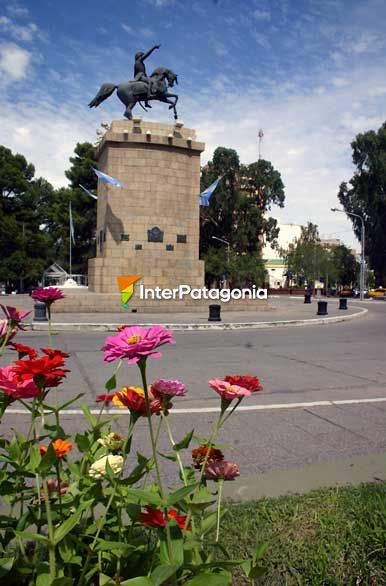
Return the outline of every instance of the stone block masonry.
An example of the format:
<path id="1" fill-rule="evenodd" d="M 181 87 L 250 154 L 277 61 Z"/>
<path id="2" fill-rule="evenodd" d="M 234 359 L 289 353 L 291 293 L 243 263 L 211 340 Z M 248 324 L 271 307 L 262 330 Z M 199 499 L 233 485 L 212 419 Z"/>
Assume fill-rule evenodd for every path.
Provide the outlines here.
<path id="1" fill-rule="evenodd" d="M 192 129 L 185 129 L 181 123 L 170 125 L 148 122 L 137 118 L 132 121 L 114 121 L 104 136 L 97 152 L 98 161 L 102 171 L 119 179 L 124 185 L 124 189 L 98 182 L 97 227 L 97 257 L 89 260 L 89 291 L 96 293 L 117 293 L 117 277 L 123 275 L 141 275 L 143 285 L 152 286 L 174 287 L 178 284 L 185 283 L 193 287 L 202 287 L 204 283 L 204 264 L 199 259 L 199 222 L 200 156 L 205 144 L 196 141 L 196 132 Z"/>

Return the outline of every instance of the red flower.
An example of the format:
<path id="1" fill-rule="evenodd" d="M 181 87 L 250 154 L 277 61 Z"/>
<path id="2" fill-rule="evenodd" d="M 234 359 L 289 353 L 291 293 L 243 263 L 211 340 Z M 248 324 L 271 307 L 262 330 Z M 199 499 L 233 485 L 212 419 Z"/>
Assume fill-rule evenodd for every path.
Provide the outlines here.
<path id="1" fill-rule="evenodd" d="M 38 354 L 35 349 L 25 345 L 18 343 L 11 342 L 9 345 L 13 350 L 17 351 L 19 355 L 19 359 L 21 359 L 27 356 L 31 359 L 37 358 Z"/>
<path id="2" fill-rule="evenodd" d="M 62 358 L 67 358 L 71 355 L 59 349 L 43 348 L 41 348 L 41 351 L 45 354 L 50 358 L 56 358 L 54 357 L 59 356 Z"/>
<path id="3" fill-rule="evenodd" d="M 49 287 L 47 288 L 41 288 L 37 289 L 32 292 L 31 297 L 35 300 L 42 302 L 49 306 L 55 301 L 64 298 L 62 291 L 58 288 L 54 287 Z"/>
<path id="4" fill-rule="evenodd" d="M 0 368 L 0 388 L 11 400 L 33 398 L 39 396 L 39 390 L 31 377 L 22 381 L 18 379 L 13 366 L 8 366 Z"/>
<path id="5" fill-rule="evenodd" d="M 150 506 L 145 506 L 145 512 L 140 513 L 140 522 L 147 526 L 161 528 L 165 527 L 165 515 L 163 511 L 154 508 Z M 180 529 L 184 529 L 187 517 L 178 515 L 178 511 L 175 509 L 171 509 L 167 511 L 167 516 L 168 520 L 176 520 Z M 190 531 L 190 526 L 186 528 Z"/>
<path id="6" fill-rule="evenodd" d="M 208 449 L 208 446 L 203 445 L 192 450 L 192 454 L 193 464 L 195 468 L 200 469 L 204 462 L 207 457 L 207 463 L 214 461 L 223 460 L 224 456 L 220 449 L 212 448 Z M 209 450 L 209 455 L 207 456 L 208 452 Z"/>
<path id="7" fill-rule="evenodd" d="M 49 388 L 58 386 L 66 376 L 67 371 L 69 370 L 61 368 L 64 364 L 63 358 L 60 356 L 56 356 L 52 358 L 46 356 L 33 360 L 19 360 L 15 361 L 14 371 L 18 380 L 23 381 L 31 379 L 40 387 L 45 388 Z"/>
<path id="8" fill-rule="evenodd" d="M 97 402 L 102 402 L 106 403 L 106 404 L 111 402 L 115 396 L 115 393 L 111 394 L 102 394 L 97 396 L 96 401 Z"/>
<path id="9" fill-rule="evenodd" d="M 112 400 L 113 403 L 120 407 L 126 407 L 130 410 L 141 415 L 146 415 L 146 403 L 143 389 L 136 387 L 123 387 L 121 391 L 115 394 Z M 151 390 L 149 390 L 149 394 L 150 410 L 152 414 L 159 414 L 163 406 L 161 399 L 160 399 L 152 394 Z M 168 404 L 169 409 L 172 404 Z"/>
<path id="10" fill-rule="evenodd" d="M 258 378 L 254 376 L 250 375 L 229 375 L 224 378 L 224 380 L 232 385 L 236 385 L 244 388 L 252 392 L 262 391 L 263 389 Z"/>

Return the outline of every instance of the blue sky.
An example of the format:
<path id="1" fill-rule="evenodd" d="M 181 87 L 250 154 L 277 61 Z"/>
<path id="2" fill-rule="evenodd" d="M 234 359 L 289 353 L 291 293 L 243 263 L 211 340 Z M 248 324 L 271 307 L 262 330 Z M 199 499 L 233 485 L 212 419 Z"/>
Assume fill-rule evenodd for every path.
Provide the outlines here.
<path id="1" fill-rule="evenodd" d="M 236 148 L 243 163 L 257 159 L 257 134 L 260 127 L 264 129 L 263 154 L 281 172 L 286 188 L 286 208 L 272 213 L 287 222 L 304 223 L 308 220 L 318 223 L 322 236 L 339 237 L 349 244 L 355 243 L 350 224 L 343 214 L 331 214 L 330 207 L 337 205 L 336 195 L 339 183 L 352 175 L 350 142 L 358 132 L 378 127 L 386 118 L 386 37 L 385 33 L 386 7 L 384 0 L 178 0 L 33 0 L 22 2 L 0 0 L 0 143 L 24 154 L 36 167 L 37 173 L 46 177 L 57 186 L 66 184 L 64 172 L 76 141 L 95 140 L 95 132 L 101 122 L 122 118 L 123 107 L 115 95 L 93 112 L 86 106 L 103 81 L 119 82 L 132 77 L 134 52 L 162 44 L 146 62 L 149 71 L 158 66 L 167 66 L 178 73 L 179 113 L 186 126 L 195 128 L 207 147 L 203 159 L 205 163 L 218 145 Z M 153 120 L 173 121 L 163 105 L 155 105 L 146 117 Z"/>

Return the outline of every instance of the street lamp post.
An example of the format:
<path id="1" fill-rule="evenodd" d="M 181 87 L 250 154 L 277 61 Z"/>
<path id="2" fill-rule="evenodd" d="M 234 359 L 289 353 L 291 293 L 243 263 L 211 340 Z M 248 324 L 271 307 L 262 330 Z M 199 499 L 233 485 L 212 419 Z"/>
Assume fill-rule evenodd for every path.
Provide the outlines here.
<path id="1" fill-rule="evenodd" d="M 359 218 L 361 222 L 361 255 L 360 276 L 360 299 L 362 302 L 364 298 L 365 278 L 365 225 L 363 216 L 335 208 L 331 208 L 331 211 L 344 213 L 347 215 L 353 216 Z"/>
<path id="2" fill-rule="evenodd" d="M 230 244 L 227 240 L 214 236 L 210 237 L 215 240 L 219 241 L 223 243 L 227 246 L 227 262 L 229 265 L 230 255 Z"/>
<path id="3" fill-rule="evenodd" d="M 213 239 L 221 242 L 227 246 L 227 263 L 228 269 L 229 271 L 230 253 L 230 245 L 229 241 L 226 240 L 215 236 L 210 237 Z M 228 279 L 227 280 L 228 282 Z"/>

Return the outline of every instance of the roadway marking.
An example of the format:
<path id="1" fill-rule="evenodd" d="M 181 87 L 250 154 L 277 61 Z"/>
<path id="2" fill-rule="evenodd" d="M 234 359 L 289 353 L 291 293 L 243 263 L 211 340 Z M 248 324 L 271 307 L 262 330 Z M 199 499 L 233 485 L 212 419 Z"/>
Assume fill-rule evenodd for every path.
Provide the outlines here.
<path id="1" fill-rule="evenodd" d="M 242 405 L 237 408 L 237 411 L 265 411 L 283 409 L 303 409 L 313 407 L 326 407 L 346 405 L 381 403 L 386 403 L 386 397 L 381 397 L 377 398 L 361 399 L 328 400 L 322 401 L 304 402 L 257 405 Z M 170 410 L 170 414 L 183 414 L 216 413 L 220 412 L 220 407 L 204 407 L 200 408 L 178 408 Z M 130 414 L 129 410 L 119 409 L 104 409 L 103 414 L 109 415 L 122 414 Z M 24 409 L 7 409 L 6 414 L 26 415 L 31 413 Z M 65 415 L 85 415 L 81 409 L 68 409 L 60 412 Z M 97 415 L 102 411 L 99 409 L 90 409 L 92 415 Z M 51 412 L 46 411 L 47 415 Z"/>

